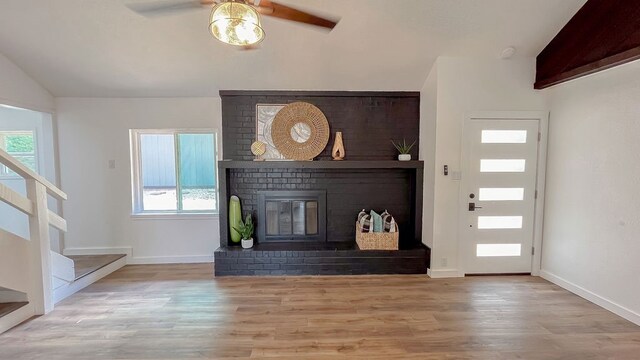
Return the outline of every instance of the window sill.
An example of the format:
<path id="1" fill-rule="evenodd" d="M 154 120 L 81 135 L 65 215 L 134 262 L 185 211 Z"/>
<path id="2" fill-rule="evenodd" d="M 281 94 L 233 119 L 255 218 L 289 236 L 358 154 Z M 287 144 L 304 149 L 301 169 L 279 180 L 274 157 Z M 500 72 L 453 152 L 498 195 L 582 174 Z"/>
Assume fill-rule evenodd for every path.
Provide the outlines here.
<path id="1" fill-rule="evenodd" d="M 133 220 L 209 220 L 218 219 L 219 215 L 218 213 L 139 213 L 130 215 Z"/>

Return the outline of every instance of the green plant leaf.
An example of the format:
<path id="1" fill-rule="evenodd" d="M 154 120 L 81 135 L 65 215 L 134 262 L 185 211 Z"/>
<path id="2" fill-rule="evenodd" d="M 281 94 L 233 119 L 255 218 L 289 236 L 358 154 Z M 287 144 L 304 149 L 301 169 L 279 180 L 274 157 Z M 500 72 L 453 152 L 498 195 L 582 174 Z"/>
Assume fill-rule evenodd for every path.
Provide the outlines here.
<path id="1" fill-rule="evenodd" d="M 242 239 L 248 239 L 252 238 L 254 231 L 254 226 L 251 214 L 248 214 L 246 217 L 244 222 L 241 221 L 238 227 L 232 227 L 233 229 L 239 233 Z"/>
<path id="2" fill-rule="evenodd" d="M 409 154 L 411 150 L 414 146 L 416 142 L 416 141 L 407 146 L 406 139 L 403 139 L 402 143 L 399 142 L 397 143 L 392 140 L 391 141 L 394 146 L 398 151 L 401 154 Z"/>

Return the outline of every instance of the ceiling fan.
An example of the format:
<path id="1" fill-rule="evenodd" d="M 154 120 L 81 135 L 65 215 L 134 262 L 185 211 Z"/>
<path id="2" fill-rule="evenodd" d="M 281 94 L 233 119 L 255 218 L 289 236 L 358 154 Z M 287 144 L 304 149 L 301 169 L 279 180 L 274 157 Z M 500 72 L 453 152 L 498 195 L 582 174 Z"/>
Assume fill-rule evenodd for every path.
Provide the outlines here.
<path id="1" fill-rule="evenodd" d="M 252 48 L 264 39 L 265 33 L 261 26 L 260 16 L 263 15 L 315 26 L 332 30 L 337 24 L 337 20 L 328 19 L 268 0 L 158 0 L 153 2 L 133 3 L 126 6 L 138 14 L 148 17 L 176 14 L 185 11 L 194 10 L 211 7 L 211 12 L 209 24 L 209 30 L 215 38 L 225 43 L 246 48 Z"/>

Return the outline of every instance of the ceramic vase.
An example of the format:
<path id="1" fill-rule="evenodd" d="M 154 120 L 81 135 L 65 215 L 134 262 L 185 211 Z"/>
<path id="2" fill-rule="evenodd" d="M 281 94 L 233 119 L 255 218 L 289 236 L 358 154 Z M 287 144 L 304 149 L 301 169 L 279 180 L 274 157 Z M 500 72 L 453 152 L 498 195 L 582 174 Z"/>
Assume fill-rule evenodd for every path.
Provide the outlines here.
<path id="1" fill-rule="evenodd" d="M 343 141 L 342 132 L 336 132 L 334 144 L 332 150 L 332 154 L 333 160 L 343 160 L 345 156 L 345 151 Z"/>
<path id="2" fill-rule="evenodd" d="M 410 161 L 411 159 L 411 154 L 399 154 L 398 156 L 398 160 L 401 161 Z"/>
<path id="3" fill-rule="evenodd" d="M 231 237 L 231 241 L 234 243 L 239 243 L 241 240 L 241 236 L 239 232 L 234 229 L 240 227 L 242 223 L 242 217 L 240 199 L 235 195 L 231 197 L 229 203 L 229 212 L 228 216 L 229 224 L 229 229 Z"/>

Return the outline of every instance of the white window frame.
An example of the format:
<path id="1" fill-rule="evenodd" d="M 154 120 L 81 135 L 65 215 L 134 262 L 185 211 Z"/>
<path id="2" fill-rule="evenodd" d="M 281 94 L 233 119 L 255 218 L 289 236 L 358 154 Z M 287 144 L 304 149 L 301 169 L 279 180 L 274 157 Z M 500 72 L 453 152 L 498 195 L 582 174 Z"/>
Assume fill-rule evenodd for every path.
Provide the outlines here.
<path id="1" fill-rule="evenodd" d="M 132 180 L 132 217 L 149 218 L 153 217 L 172 218 L 181 218 L 186 217 L 207 219 L 213 216 L 217 216 L 220 206 L 219 201 L 218 162 L 220 159 L 220 148 L 217 129 L 211 128 L 206 129 L 200 128 L 196 129 L 174 128 L 169 129 L 130 129 Z M 213 210 L 144 210 L 143 201 L 143 192 L 141 175 L 142 171 L 140 136 L 148 134 L 167 135 L 174 135 L 174 139 L 180 134 L 213 134 L 214 138 L 215 152 L 214 156 L 215 162 L 214 166 L 216 179 L 216 208 Z M 178 203 L 180 194 L 179 191 L 180 182 L 178 158 L 179 157 L 178 142 L 175 140 L 176 183 L 177 197 Z"/>
<path id="2" fill-rule="evenodd" d="M 28 134 L 32 135 L 34 145 L 33 154 L 11 154 L 9 155 L 26 156 L 34 155 L 34 161 L 35 167 L 34 172 L 39 173 L 40 165 L 39 160 L 40 162 L 39 149 L 38 138 L 36 129 L 29 129 L 15 130 L 0 130 L 0 149 L 6 149 L 5 138 L 6 135 L 24 135 Z M 10 173 L 8 168 L 0 163 L 0 180 L 22 179 L 19 175 Z"/>

